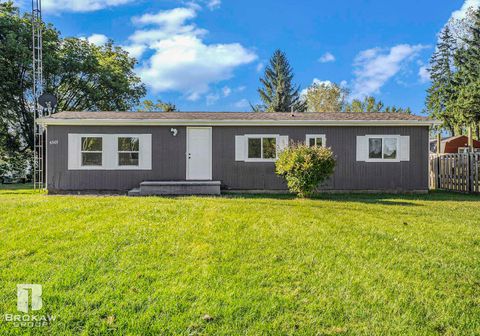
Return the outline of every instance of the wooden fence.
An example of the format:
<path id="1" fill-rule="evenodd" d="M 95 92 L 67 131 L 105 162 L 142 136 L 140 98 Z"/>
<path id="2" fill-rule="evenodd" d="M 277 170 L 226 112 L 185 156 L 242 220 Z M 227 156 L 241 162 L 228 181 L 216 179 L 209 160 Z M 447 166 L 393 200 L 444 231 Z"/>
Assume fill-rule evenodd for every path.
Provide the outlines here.
<path id="1" fill-rule="evenodd" d="M 468 193 L 480 193 L 480 153 L 472 153 L 468 154 L 434 154 L 430 156 L 429 177 L 430 188 L 433 189 L 447 190 Z"/>

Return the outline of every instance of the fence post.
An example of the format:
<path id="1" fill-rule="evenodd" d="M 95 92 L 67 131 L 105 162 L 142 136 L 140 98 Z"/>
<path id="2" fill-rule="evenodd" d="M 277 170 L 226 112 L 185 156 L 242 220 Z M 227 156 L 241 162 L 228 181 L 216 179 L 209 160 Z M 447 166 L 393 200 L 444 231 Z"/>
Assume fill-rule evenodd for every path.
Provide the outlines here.
<path id="1" fill-rule="evenodd" d="M 436 158 L 436 185 L 437 185 L 436 189 L 441 189 L 441 178 L 440 174 L 441 170 L 441 164 L 440 155 L 437 155 Z"/>
<path id="2" fill-rule="evenodd" d="M 473 155 L 475 154 L 471 153 L 468 153 L 468 175 L 469 185 L 468 192 L 471 193 L 474 191 L 474 173 L 473 164 L 475 161 Z"/>

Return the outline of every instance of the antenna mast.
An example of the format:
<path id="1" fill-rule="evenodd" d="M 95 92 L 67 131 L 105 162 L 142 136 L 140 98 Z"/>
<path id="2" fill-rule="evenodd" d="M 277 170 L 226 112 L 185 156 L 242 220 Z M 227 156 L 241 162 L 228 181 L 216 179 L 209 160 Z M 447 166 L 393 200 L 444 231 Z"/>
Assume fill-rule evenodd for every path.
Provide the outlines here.
<path id="1" fill-rule="evenodd" d="M 42 51 L 43 47 L 42 34 L 42 25 L 41 0 L 32 0 L 32 41 L 33 61 L 32 65 L 33 75 L 33 85 L 32 89 L 33 99 L 34 121 L 34 146 L 33 181 L 35 190 L 43 190 L 45 187 L 44 178 L 45 180 L 44 169 L 44 156 L 45 152 L 44 145 L 44 131 L 43 127 L 37 124 L 37 119 L 44 116 L 44 110 L 39 104 L 38 99 L 43 93 L 43 59 Z M 49 114 L 49 109 L 47 109 L 47 114 Z"/>

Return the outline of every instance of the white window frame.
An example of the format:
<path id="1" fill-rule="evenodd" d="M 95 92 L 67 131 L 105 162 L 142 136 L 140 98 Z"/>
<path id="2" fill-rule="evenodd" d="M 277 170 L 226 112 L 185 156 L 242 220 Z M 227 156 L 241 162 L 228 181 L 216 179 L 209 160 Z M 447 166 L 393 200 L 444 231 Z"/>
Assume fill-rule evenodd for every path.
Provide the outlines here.
<path id="1" fill-rule="evenodd" d="M 140 159 L 141 154 L 140 149 L 140 137 L 136 136 L 118 136 L 116 137 L 117 145 L 117 166 L 122 168 L 127 167 L 133 167 L 138 168 L 140 165 L 141 160 Z M 138 151 L 122 151 L 118 149 L 118 142 L 120 138 L 131 138 L 138 139 Z M 133 153 L 138 153 L 138 164 L 136 165 L 120 165 L 120 154 L 135 154 Z"/>
<path id="2" fill-rule="evenodd" d="M 68 170 L 152 170 L 152 134 L 86 134 L 68 133 Z M 82 160 L 81 139 L 85 137 L 95 137 L 102 138 L 102 166 L 82 166 Z M 123 137 L 128 138 L 139 138 L 139 164 L 135 166 L 119 166 L 119 160 L 118 139 Z"/>
<path id="3" fill-rule="evenodd" d="M 278 158 L 279 146 L 280 136 L 277 134 L 246 134 L 245 136 L 244 134 L 245 140 L 245 162 L 275 162 Z M 248 143 L 249 139 L 261 139 L 261 154 L 263 157 L 263 139 L 266 138 L 275 138 L 276 140 L 276 157 L 274 158 L 269 159 L 259 158 L 249 158 L 248 155 Z"/>
<path id="4" fill-rule="evenodd" d="M 315 139 L 315 145 L 317 145 L 316 143 L 316 139 L 319 138 L 323 139 L 322 140 L 322 147 L 326 147 L 326 135 L 324 134 L 306 134 L 306 138 L 305 142 L 306 146 L 310 146 L 309 141 L 310 143 L 310 139 Z"/>
<path id="5" fill-rule="evenodd" d="M 365 162 L 399 162 L 402 160 L 400 159 L 401 153 L 401 139 L 400 135 L 365 135 L 367 143 L 366 149 L 367 151 L 366 158 Z M 397 154 L 395 159 L 387 159 L 383 158 L 384 143 L 384 139 L 387 139 L 385 138 L 392 139 L 396 139 L 397 143 Z M 369 140 L 375 138 L 381 138 L 382 140 L 382 158 L 377 158 L 373 159 L 369 157 Z"/>
<path id="6" fill-rule="evenodd" d="M 90 136 L 84 136 L 80 137 L 80 166 L 83 168 L 89 168 L 94 169 L 97 167 L 102 167 L 104 164 L 104 152 L 103 154 L 104 146 L 104 141 L 103 137 L 99 136 L 94 136 L 88 135 Z M 98 138 L 102 139 L 102 150 L 100 151 L 87 151 L 83 150 L 82 145 L 83 145 L 82 140 L 84 138 Z M 83 154 L 85 153 L 100 153 L 101 155 L 101 159 L 102 163 L 99 165 L 83 165 Z"/>

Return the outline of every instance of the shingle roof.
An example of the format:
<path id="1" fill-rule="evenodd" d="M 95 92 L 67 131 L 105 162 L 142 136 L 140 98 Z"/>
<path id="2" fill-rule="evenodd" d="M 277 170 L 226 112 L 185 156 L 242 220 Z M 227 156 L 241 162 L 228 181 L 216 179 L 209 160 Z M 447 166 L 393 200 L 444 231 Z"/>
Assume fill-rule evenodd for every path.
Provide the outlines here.
<path id="1" fill-rule="evenodd" d="M 275 113 L 241 112 L 58 112 L 47 119 L 80 120 L 169 120 L 190 121 L 205 120 L 220 121 L 224 120 L 233 121 L 296 121 L 294 120 L 303 121 L 430 121 L 425 117 L 403 113 L 309 113 L 293 113 L 295 114 L 280 112 Z"/>

